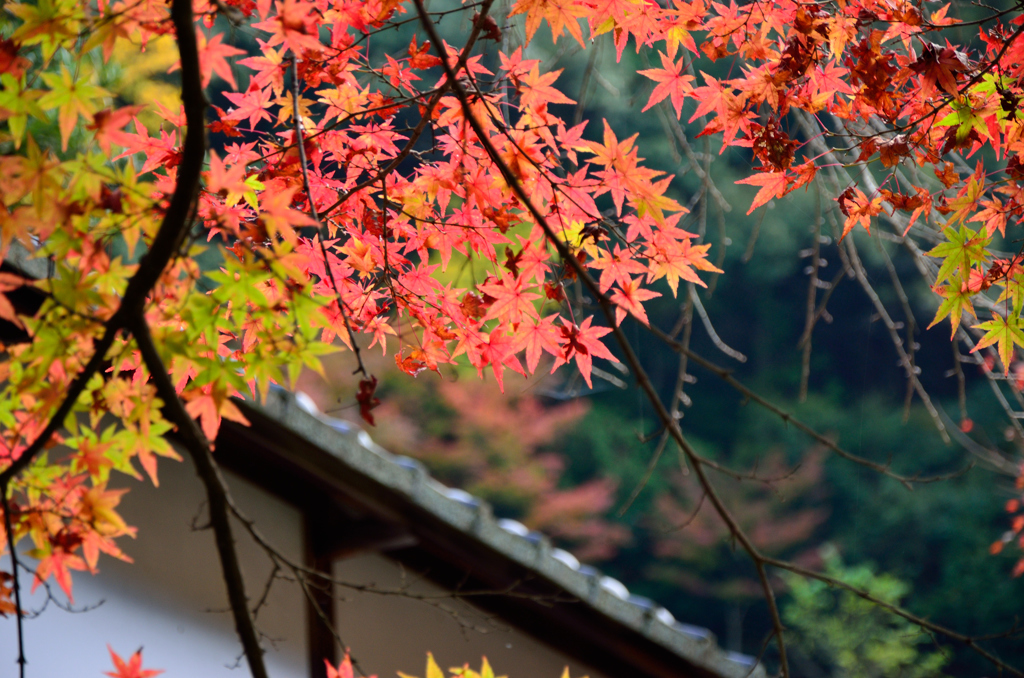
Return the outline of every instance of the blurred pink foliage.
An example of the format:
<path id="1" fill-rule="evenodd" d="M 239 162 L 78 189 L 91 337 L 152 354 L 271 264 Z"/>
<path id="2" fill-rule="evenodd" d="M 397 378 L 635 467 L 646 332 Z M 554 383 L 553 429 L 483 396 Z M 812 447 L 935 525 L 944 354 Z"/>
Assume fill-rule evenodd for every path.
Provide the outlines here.
<path id="1" fill-rule="evenodd" d="M 528 391 L 515 395 L 508 387 L 503 395 L 495 384 L 471 379 L 442 379 L 428 373 L 413 381 L 396 370 L 373 366 L 374 374 L 382 374 L 382 404 L 373 411 L 378 424 L 371 432 L 374 439 L 388 450 L 422 460 L 441 482 L 464 489 L 494 504 L 498 516 L 514 518 L 550 536 L 583 560 L 596 561 L 611 558 L 632 539 L 628 527 L 610 521 L 606 515 L 616 499 L 617 482 L 610 478 L 597 478 L 571 488 L 563 483 L 566 459 L 557 452 L 557 441 L 579 424 L 589 407 L 582 399 L 548 406 Z M 330 402 L 348 393 L 350 377 L 344 373 L 337 376 L 328 367 L 329 385 L 307 378 L 302 386 L 328 411 Z M 345 408 L 331 413 L 358 422 L 355 408 Z"/>
<path id="2" fill-rule="evenodd" d="M 829 512 L 822 503 L 823 471 L 823 455 L 819 449 L 806 454 L 799 466 L 788 465 L 781 452 L 770 453 L 751 474 L 771 482 L 723 477 L 715 482 L 718 493 L 730 508 L 734 518 L 762 552 L 775 556 L 783 556 L 805 565 L 817 565 L 817 550 L 811 546 L 815 530 L 827 519 Z M 762 596 L 762 589 L 751 569 L 728 567 L 729 531 L 719 515 L 705 498 L 694 475 L 677 474 L 672 479 L 673 492 L 658 496 L 656 507 L 662 527 L 653 547 L 658 563 L 651 575 L 680 585 L 699 595 L 711 595 L 735 599 L 754 598 Z"/>

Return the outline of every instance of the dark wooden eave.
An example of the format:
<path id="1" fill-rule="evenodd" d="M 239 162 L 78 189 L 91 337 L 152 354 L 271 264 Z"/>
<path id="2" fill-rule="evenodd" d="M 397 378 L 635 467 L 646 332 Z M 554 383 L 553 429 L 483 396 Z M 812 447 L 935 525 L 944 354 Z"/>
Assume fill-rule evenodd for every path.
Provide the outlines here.
<path id="1" fill-rule="evenodd" d="M 715 678 L 765 675 L 762 668 L 746 658 L 721 651 L 709 632 L 670 621 L 658 608 L 639 599 L 626 599 L 594 571 L 565 564 L 541 535 L 515 535 L 494 519 L 488 506 L 440 485 L 412 460 L 394 457 L 373 444 L 365 434 L 322 415 L 316 416 L 298 406 L 293 395 L 275 389 L 264 406 L 239 402 L 251 424 L 248 428 L 225 420 L 216 444 L 218 458 L 228 468 L 301 508 L 311 519 L 312 557 L 322 562 L 364 550 L 380 551 L 445 588 L 511 593 L 474 597 L 473 603 L 584 664 L 599 666 L 607 676 L 626 678 Z"/>

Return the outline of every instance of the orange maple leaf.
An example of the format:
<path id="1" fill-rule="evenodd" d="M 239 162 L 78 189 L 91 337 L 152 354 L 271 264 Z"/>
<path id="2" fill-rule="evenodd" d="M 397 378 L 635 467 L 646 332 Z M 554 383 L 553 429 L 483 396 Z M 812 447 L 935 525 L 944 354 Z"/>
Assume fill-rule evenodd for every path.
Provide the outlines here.
<path id="1" fill-rule="evenodd" d="M 131 121 L 137 113 L 145 109 L 145 106 L 138 105 L 123 107 L 115 110 L 107 109 L 95 113 L 91 122 L 85 128 L 94 132 L 96 141 L 104 153 L 109 154 L 111 142 L 126 147 L 130 145 L 132 137 L 123 131 L 124 127 Z"/>
<path id="2" fill-rule="evenodd" d="M 18 316 L 16 310 L 11 302 L 4 293 L 11 291 L 25 285 L 26 280 L 20 277 L 10 273 L 0 273 L 0 318 L 8 321 L 20 328 L 24 329 L 25 326 L 23 322 Z"/>
<path id="3" fill-rule="evenodd" d="M 660 53 L 662 68 L 641 70 L 637 72 L 659 83 L 653 90 L 648 102 L 641 112 L 645 112 L 658 103 L 669 97 L 677 114 L 677 118 L 681 116 L 681 109 L 685 100 L 694 90 L 689 84 L 694 80 L 693 76 L 681 73 L 685 65 L 682 57 L 677 64 L 674 60 L 676 49 L 674 44 L 670 44 L 668 53 Z"/>
<path id="4" fill-rule="evenodd" d="M 870 217 L 880 215 L 883 196 L 879 194 L 869 200 L 861 190 L 850 187 L 837 198 L 842 212 L 847 216 L 840 241 L 859 223 L 870 233 Z"/>
<path id="5" fill-rule="evenodd" d="M 740 184 L 753 185 L 761 187 L 748 210 L 748 215 L 761 206 L 776 198 L 784 196 L 792 179 L 787 171 L 779 172 L 762 172 L 734 182 Z"/>
<path id="6" fill-rule="evenodd" d="M 662 296 L 661 294 L 641 287 L 642 279 L 638 278 L 621 285 L 621 289 L 616 289 L 611 296 L 611 301 L 617 305 L 616 312 L 616 325 L 620 324 L 628 312 L 645 325 L 649 325 L 649 321 L 644 308 L 641 302 Z"/>
<path id="7" fill-rule="evenodd" d="M 526 13 L 526 42 L 530 43 L 543 18 L 547 20 L 551 31 L 552 39 L 555 43 L 565 30 L 579 43 L 581 47 L 586 47 L 578 19 L 587 15 L 590 10 L 585 5 L 574 0 L 519 0 L 508 16 L 514 16 L 522 13 Z"/>
<path id="8" fill-rule="evenodd" d="M 560 341 L 563 351 L 561 355 L 557 356 L 552 370 L 552 374 L 557 368 L 575 358 L 578 369 L 589 387 L 592 388 L 591 374 L 593 357 L 599 357 L 615 362 L 619 362 L 600 340 L 601 337 L 611 332 L 610 328 L 591 326 L 593 316 L 585 319 L 582 324 L 578 326 L 574 323 L 562 319 L 563 327 L 559 329 L 561 334 Z"/>

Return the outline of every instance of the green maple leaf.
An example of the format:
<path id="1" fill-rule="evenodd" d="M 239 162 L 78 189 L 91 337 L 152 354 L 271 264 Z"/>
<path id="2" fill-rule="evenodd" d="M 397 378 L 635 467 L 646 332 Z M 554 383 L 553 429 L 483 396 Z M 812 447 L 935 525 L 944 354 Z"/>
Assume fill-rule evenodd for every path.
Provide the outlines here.
<path id="1" fill-rule="evenodd" d="M 935 127 L 944 127 L 957 126 L 956 137 L 958 143 L 962 143 L 970 134 L 972 130 L 977 130 L 980 135 L 988 135 L 988 129 L 983 117 L 975 112 L 968 97 L 965 97 L 961 100 L 955 100 L 951 102 L 952 112 L 934 124 Z"/>
<path id="2" fill-rule="evenodd" d="M 943 258 L 934 284 L 939 285 L 956 273 L 962 280 L 968 279 L 972 266 L 983 263 L 988 259 L 986 248 L 990 242 L 991 238 L 981 235 L 976 231 L 961 225 L 959 231 L 947 227 L 943 232 L 948 241 L 937 246 L 928 252 L 928 256 Z"/>
<path id="3" fill-rule="evenodd" d="M 928 329 L 937 324 L 949 315 L 952 326 L 951 339 L 955 336 L 956 332 L 959 327 L 963 313 L 967 312 L 972 316 L 976 317 L 971 299 L 972 294 L 959 276 L 953 275 L 948 285 L 942 286 L 936 285 L 932 290 L 943 299 Z"/>
<path id="4" fill-rule="evenodd" d="M 9 3 L 4 9 L 19 18 L 23 23 L 15 31 L 11 37 L 26 46 L 40 44 L 44 60 L 49 61 L 60 47 L 75 40 L 80 31 L 80 20 L 85 17 L 84 9 L 86 4 L 81 2 L 78 8 L 75 0 L 41 0 L 34 4 Z"/>
<path id="5" fill-rule="evenodd" d="M 36 101 L 43 94 L 40 90 L 25 89 L 25 78 L 16 78 L 8 73 L 2 73 L 0 77 L 0 113 L 6 117 L 10 132 L 15 144 L 15 148 L 19 148 L 24 139 L 29 116 L 40 118 L 44 117 L 43 110 Z"/>
<path id="6" fill-rule="evenodd" d="M 986 333 L 972 350 L 972 353 L 996 343 L 998 353 L 1004 367 L 1004 374 L 1008 374 L 1009 367 L 1013 359 L 1015 344 L 1024 348 L 1024 334 L 1020 326 L 1021 320 L 1018 315 L 1008 319 L 993 313 L 993 319 L 973 327 L 987 331 Z"/>
<path id="7" fill-rule="evenodd" d="M 58 109 L 58 119 L 62 142 L 62 150 L 66 150 L 69 139 L 77 124 L 80 115 L 92 122 L 94 109 L 91 100 L 111 96 L 109 92 L 98 86 L 89 84 L 81 74 L 73 74 L 65 67 L 61 67 L 61 73 L 44 73 L 40 76 L 50 88 L 39 100 L 39 105 L 44 109 Z"/>

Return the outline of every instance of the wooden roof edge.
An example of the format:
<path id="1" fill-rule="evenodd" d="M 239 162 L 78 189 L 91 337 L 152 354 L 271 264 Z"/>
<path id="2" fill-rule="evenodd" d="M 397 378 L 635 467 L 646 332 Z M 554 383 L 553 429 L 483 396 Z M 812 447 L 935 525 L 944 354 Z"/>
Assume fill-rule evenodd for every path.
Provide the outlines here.
<path id="1" fill-rule="evenodd" d="M 594 617 L 594 625 L 607 629 L 610 621 L 655 644 L 705 674 L 722 678 L 765 678 L 765 669 L 755 658 L 721 649 L 711 631 L 678 621 L 667 609 L 646 598 L 632 594 L 622 583 L 579 561 L 569 552 L 553 547 L 547 537 L 513 520 L 495 518 L 487 502 L 460 489 L 447 487 L 429 475 L 424 466 L 415 459 L 393 454 L 374 443 L 369 434 L 357 426 L 322 413 L 308 396 L 274 387 L 263 404 L 238 401 L 245 411 L 261 421 L 253 424 L 260 429 L 246 436 L 246 445 L 265 446 L 264 454 L 291 455 L 287 438 L 294 437 L 306 442 L 300 463 L 308 465 L 307 474 L 327 483 L 332 479 L 321 476 L 335 476 L 346 486 L 364 494 L 363 499 L 382 513 L 408 511 L 411 506 L 486 548 L 494 557 L 528 570 L 578 599 Z M 224 422 L 228 429 L 244 435 L 243 427 Z"/>

